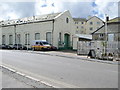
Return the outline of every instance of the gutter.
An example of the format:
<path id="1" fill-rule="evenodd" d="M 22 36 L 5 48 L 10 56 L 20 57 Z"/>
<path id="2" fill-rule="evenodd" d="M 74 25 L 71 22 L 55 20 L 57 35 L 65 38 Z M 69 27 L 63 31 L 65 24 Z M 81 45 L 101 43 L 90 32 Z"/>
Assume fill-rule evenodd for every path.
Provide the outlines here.
<path id="1" fill-rule="evenodd" d="M 52 20 L 48 20 L 40 21 L 30 22 L 22 23 L 14 24 L 6 25 L 2 25 L 2 27 L 12 26 L 17 25 L 29 24 L 33 23 L 46 22 L 53 21 L 53 18 Z"/>
<path id="2" fill-rule="evenodd" d="M 54 24 L 55 20 L 53 18 L 52 22 L 53 20 L 52 29 L 52 46 L 53 44 L 53 40 L 54 36 L 53 38 L 54 32 Z"/>

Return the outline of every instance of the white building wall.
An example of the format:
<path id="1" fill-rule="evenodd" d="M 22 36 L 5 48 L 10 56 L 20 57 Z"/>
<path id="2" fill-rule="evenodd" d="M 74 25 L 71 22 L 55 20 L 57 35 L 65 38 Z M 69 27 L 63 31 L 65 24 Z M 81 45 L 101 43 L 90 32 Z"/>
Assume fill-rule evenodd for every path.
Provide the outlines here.
<path id="1" fill-rule="evenodd" d="M 55 18 L 54 25 L 52 20 L 50 21 L 46 21 L 34 23 L 24 24 L 16 25 L 16 29 L 15 26 L 10 26 L 2 27 L 2 35 L 6 35 L 6 41 L 7 43 L 5 44 L 9 44 L 9 35 L 13 35 L 13 44 L 15 44 L 15 30 L 16 32 L 16 37 L 19 33 L 20 34 L 21 40 L 21 44 L 25 45 L 25 34 L 28 33 L 30 34 L 30 43 L 29 47 L 31 47 L 33 39 L 34 41 L 35 39 L 35 33 L 40 33 L 40 40 L 46 40 L 46 34 L 47 32 L 51 32 L 52 35 L 52 31 L 53 33 L 53 34 L 51 38 L 52 39 L 53 36 L 53 42 L 52 40 L 50 41 L 54 43 L 52 44 L 57 47 L 58 47 L 59 36 L 59 32 L 61 32 L 62 38 L 63 43 L 64 41 L 64 34 L 66 33 L 70 35 L 70 41 L 72 42 L 73 37 L 72 39 L 72 37 L 75 33 L 75 24 L 73 20 L 72 16 L 71 16 L 69 11 L 64 11 L 66 12 L 60 13 L 62 14 L 58 16 Z M 66 19 L 67 17 L 69 21 L 68 22 L 67 24 Z"/>
<path id="2" fill-rule="evenodd" d="M 65 11 L 67 12 L 64 12 L 64 14 L 62 14 L 59 18 L 55 19 L 55 27 L 54 34 L 54 38 L 53 42 L 54 40 L 54 45 L 57 46 L 58 46 L 59 36 L 60 31 L 62 35 L 62 38 L 61 38 L 64 43 L 64 34 L 66 33 L 70 35 L 70 40 L 72 45 L 72 37 L 75 33 L 75 26 L 72 16 L 71 16 L 69 11 Z M 69 20 L 68 24 L 67 22 L 66 24 L 66 18 L 70 19 Z"/>
<path id="3" fill-rule="evenodd" d="M 13 35 L 13 45 L 15 42 L 15 37 L 14 26 L 9 26 L 7 27 L 2 27 L 2 35 L 5 35 L 5 44 L 8 45 L 9 45 L 9 35 Z"/>
<path id="4" fill-rule="evenodd" d="M 40 33 L 40 40 L 46 40 L 46 34 L 47 32 L 51 32 L 52 28 L 52 21 L 48 21 L 50 22 L 43 22 L 37 23 L 25 24 L 17 26 L 16 31 L 17 33 L 22 35 L 21 40 L 22 42 L 21 43 L 25 45 L 25 34 L 29 33 L 30 35 L 30 43 L 29 47 L 31 47 L 33 39 L 34 41 L 35 39 L 35 33 Z"/>

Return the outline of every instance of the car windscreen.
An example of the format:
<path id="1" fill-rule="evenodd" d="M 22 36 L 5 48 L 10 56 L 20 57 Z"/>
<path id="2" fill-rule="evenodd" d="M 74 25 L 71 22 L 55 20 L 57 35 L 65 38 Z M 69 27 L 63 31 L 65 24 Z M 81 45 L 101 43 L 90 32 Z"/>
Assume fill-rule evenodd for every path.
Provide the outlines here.
<path id="1" fill-rule="evenodd" d="M 47 42 L 42 42 L 44 46 L 45 45 L 49 45 L 49 43 Z"/>

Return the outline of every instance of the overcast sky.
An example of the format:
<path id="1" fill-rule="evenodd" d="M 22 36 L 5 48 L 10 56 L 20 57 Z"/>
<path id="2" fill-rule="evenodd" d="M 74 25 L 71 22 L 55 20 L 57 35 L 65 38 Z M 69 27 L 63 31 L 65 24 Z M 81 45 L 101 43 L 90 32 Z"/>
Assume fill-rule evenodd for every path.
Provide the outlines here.
<path id="1" fill-rule="evenodd" d="M 73 18 L 74 17 L 87 18 L 89 16 L 97 16 L 104 20 L 106 14 L 110 16 L 110 18 L 114 18 L 118 16 L 118 1 L 120 0 L 65 0 L 39 0 L 29 1 L 29 2 L 24 0 L 24 2 L 17 0 L 12 0 L 12 2 L 9 1 L 11 0 L 6 1 L 4 0 L 0 0 L 0 20 L 16 19 L 20 18 L 27 17 L 35 15 L 49 14 L 50 13 L 62 12 L 66 10 L 69 10 Z"/>

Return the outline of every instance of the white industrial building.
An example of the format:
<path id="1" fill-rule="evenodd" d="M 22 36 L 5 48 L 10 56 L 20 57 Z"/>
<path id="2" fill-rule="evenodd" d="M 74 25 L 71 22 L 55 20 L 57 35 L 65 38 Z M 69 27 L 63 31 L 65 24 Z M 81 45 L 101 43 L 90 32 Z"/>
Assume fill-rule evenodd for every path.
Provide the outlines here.
<path id="1" fill-rule="evenodd" d="M 12 45 L 15 44 L 21 44 L 31 47 L 32 43 L 32 41 L 37 40 L 46 40 L 50 43 L 57 47 L 58 48 L 69 48 L 73 47 L 73 35 L 75 35 L 75 24 L 73 19 L 69 11 L 65 11 L 65 12 L 56 13 L 44 15 L 29 17 L 15 20 L 1 21 L 0 26 L 1 37 L 0 44 Z"/>

